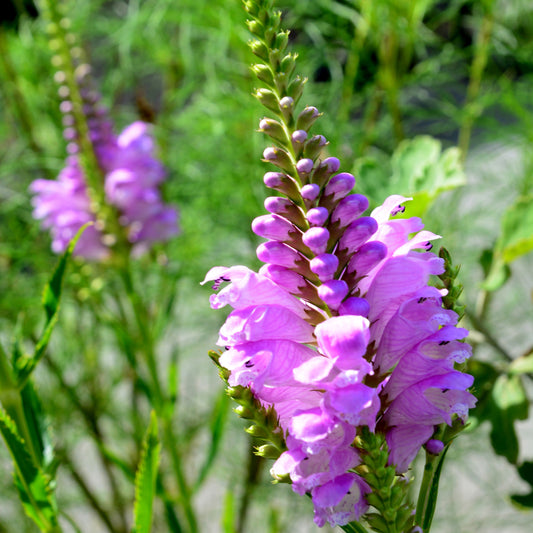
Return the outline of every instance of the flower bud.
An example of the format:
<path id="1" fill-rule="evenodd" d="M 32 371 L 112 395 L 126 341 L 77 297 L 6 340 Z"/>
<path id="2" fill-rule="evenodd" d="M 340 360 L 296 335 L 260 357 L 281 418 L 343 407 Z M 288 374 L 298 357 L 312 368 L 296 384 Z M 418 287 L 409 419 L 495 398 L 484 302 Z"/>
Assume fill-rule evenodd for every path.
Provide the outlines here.
<path id="1" fill-rule="evenodd" d="M 274 446 L 269 444 L 265 444 L 256 448 L 256 454 L 267 459 L 274 459 L 274 460 L 278 459 L 281 454 L 281 452 L 278 448 Z"/>
<path id="2" fill-rule="evenodd" d="M 337 270 L 339 263 L 337 256 L 332 254 L 323 253 L 317 256 L 310 261 L 310 267 L 311 271 L 317 275 L 322 282 L 328 281 L 332 279 L 334 275 Z"/>
<path id="3" fill-rule="evenodd" d="M 298 268 L 298 263 L 304 258 L 296 250 L 282 243 L 275 241 L 268 241 L 270 242 L 263 243 L 259 245 L 256 251 L 257 256 L 260 261 L 293 269 Z"/>
<path id="4" fill-rule="evenodd" d="M 371 217 L 361 217 L 350 224 L 346 229 L 339 241 L 339 250 L 347 250 L 348 254 L 353 253 L 360 246 L 367 241 L 369 237 L 377 231 L 378 225 L 376 221 Z"/>
<path id="5" fill-rule="evenodd" d="M 269 147 L 264 150 L 263 155 L 264 161 L 269 162 L 281 169 L 289 172 L 293 171 L 294 166 L 292 161 L 288 153 L 284 150 L 278 147 Z"/>
<path id="6" fill-rule="evenodd" d="M 299 101 L 303 93 L 304 86 L 307 81 L 307 78 L 303 78 L 297 75 L 293 79 L 288 85 L 287 90 L 287 94 L 294 99 L 295 103 Z"/>
<path id="7" fill-rule="evenodd" d="M 329 238 L 329 234 L 328 230 L 322 227 L 313 227 L 305 232 L 302 238 L 303 243 L 315 254 L 321 254 L 326 251 L 327 245 Z"/>
<path id="8" fill-rule="evenodd" d="M 269 61 L 269 56 L 268 49 L 262 41 L 256 40 L 252 40 L 248 43 L 251 49 L 252 53 L 261 59 L 265 61 Z"/>
<path id="9" fill-rule="evenodd" d="M 297 171 L 299 175 L 302 179 L 309 175 L 312 172 L 313 168 L 313 160 L 305 158 L 306 159 L 301 159 L 297 162 L 296 167 Z"/>
<path id="10" fill-rule="evenodd" d="M 260 122 L 259 127 L 260 131 L 264 133 L 283 144 L 285 144 L 288 142 L 287 135 L 282 125 L 278 121 L 268 118 L 263 118 Z"/>
<path id="11" fill-rule="evenodd" d="M 287 121 L 291 120 L 294 107 L 295 103 L 293 97 L 286 96 L 281 99 L 279 103 L 279 107 L 284 117 Z"/>
<path id="12" fill-rule="evenodd" d="M 332 178 L 330 180 L 325 187 L 324 196 L 333 196 L 332 201 L 335 202 L 343 198 L 352 190 L 355 185 L 355 179 L 353 175 L 348 173 L 342 173 L 338 174 Z"/>
<path id="13" fill-rule="evenodd" d="M 369 303 L 366 299 L 357 297 L 350 297 L 343 301 L 340 305 L 338 309 L 339 315 L 353 315 L 367 317 L 369 313 L 370 309 Z"/>
<path id="14" fill-rule="evenodd" d="M 370 241 L 363 244 L 351 258 L 348 264 L 348 272 L 355 272 L 358 277 L 364 276 L 382 261 L 387 255 L 387 246 L 383 243 L 379 241 Z"/>
<path id="15" fill-rule="evenodd" d="M 320 188 L 318 185 L 314 184 L 306 184 L 308 185 L 304 185 L 301 189 L 301 194 L 302 198 L 311 202 L 313 202 L 318 196 L 320 192 Z"/>
<path id="16" fill-rule="evenodd" d="M 278 50 L 283 51 L 287 46 L 290 32 L 287 30 L 285 30 L 278 33 L 275 38 L 274 44 L 274 48 Z"/>
<path id="17" fill-rule="evenodd" d="M 444 444 L 442 441 L 435 439 L 430 439 L 426 444 L 426 449 L 430 454 L 434 455 L 438 455 L 442 452 L 444 448 Z"/>
<path id="18" fill-rule="evenodd" d="M 274 112 L 279 114 L 280 108 L 280 103 L 277 96 L 273 91 L 268 89 L 260 88 L 255 91 L 254 95 L 262 105 Z"/>
<path id="19" fill-rule="evenodd" d="M 287 175 L 280 172 L 267 172 L 264 176 L 264 184 L 268 187 L 276 190 L 284 194 L 290 198 L 299 198 L 300 194 L 298 185 L 294 179 Z"/>
<path id="20" fill-rule="evenodd" d="M 323 226 L 327 220 L 329 216 L 329 211 L 323 207 L 311 208 L 307 213 L 307 219 L 309 223 L 315 226 Z"/>
<path id="21" fill-rule="evenodd" d="M 264 27 L 259 21 L 255 20 L 247 20 L 246 22 L 248 29 L 252 34 L 257 36 L 260 37 L 264 32 Z"/>
<path id="22" fill-rule="evenodd" d="M 308 226 L 305 216 L 301 209 L 291 201 L 289 199 L 280 197 L 267 197 L 264 203 L 265 209 L 271 213 L 280 215 L 282 216 L 300 228 L 304 228 Z"/>
<path id="23" fill-rule="evenodd" d="M 262 64 L 254 64 L 251 69 L 260 81 L 262 81 L 266 84 L 272 87 L 275 87 L 274 75 L 271 69 L 268 65 Z"/>
<path id="24" fill-rule="evenodd" d="M 271 264 L 266 264 L 259 269 L 259 273 L 267 277 L 293 294 L 306 286 L 306 281 L 301 275 L 285 267 Z"/>
<path id="25" fill-rule="evenodd" d="M 297 119 L 296 124 L 296 129 L 308 131 L 321 114 L 319 112 L 315 107 L 311 106 L 307 106 L 302 110 Z"/>
<path id="26" fill-rule="evenodd" d="M 338 222 L 340 227 L 345 227 L 348 225 L 361 215 L 368 207 L 369 203 L 367 198 L 360 194 L 351 194 L 342 199 L 338 204 L 332 213 L 331 220 L 334 224 Z"/>
<path id="27" fill-rule="evenodd" d="M 320 135 L 315 135 L 305 144 L 304 151 L 305 156 L 314 160 L 319 156 L 321 152 L 323 147 L 328 144 L 327 140 L 324 136 Z"/>
<path id="28" fill-rule="evenodd" d="M 325 159 L 317 165 L 315 165 L 315 170 L 311 179 L 313 183 L 317 183 L 318 185 L 322 186 L 326 183 L 330 176 L 338 170 L 340 166 L 340 161 L 334 157 L 330 157 Z"/>
<path id="29" fill-rule="evenodd" d="M 284 218 L 277 215 L 263 215 L 254 219 L 252 223 L 252 231 L 257 235 L 264 238 L 279 241 L 286 241 L 291 239 L 291 233 L 296 233 L 297 231 L 295 227 L 288 221 Z"/>
<path id="30" fill-rule="evenodd" d="M 337 310 L 341 303 L 348 293 L 348 285 L 342 280 L 330 280 L 318 287 L 318 295 L 329 308 Z"/>
<path id="31" fill-rule="evenodd" d="M 287 54 L 281 61 L 280 66 L 280 70 L 288 77 L 293 73 L 296 63 L 297 54 Z"/>

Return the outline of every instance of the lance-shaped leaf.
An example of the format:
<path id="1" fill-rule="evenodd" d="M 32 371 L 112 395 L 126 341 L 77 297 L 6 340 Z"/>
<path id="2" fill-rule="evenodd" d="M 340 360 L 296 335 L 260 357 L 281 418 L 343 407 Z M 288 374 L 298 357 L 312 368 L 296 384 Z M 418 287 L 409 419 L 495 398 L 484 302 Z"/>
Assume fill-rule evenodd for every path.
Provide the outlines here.
<path id="1" fill-rule="evenodd" d="M 149 425 L 143 440 L 143 444 L 140 462 L 137 471 L 135 481 L 134 527 L 131 533 L 150 533 L 152 519 L 153 503 L 156 492 L 156 484 L 158 471 L 160 448 L 160 444 L 158 436 L 158 425 L 155 413 L 152 411 Z"/>
<path id="2" fill-rule="evenodd" d="M 68 261 L 78 241 L 84 230 L 93 223 L 87 223 L 79 230 L 60 259 L 54 271 L 50 280 L 44 288 L 42 299 L 42 303 L 45 311 L 46 319 L 45 325 L 42 333 L 36 344 L 33 357 L 19 358 L 18 363 L 17 374 L 19 385 L 22 388 L 43 356 L 58 318 L 59 304 L 61 293 L 63 279 Z"/>
<path id="3" fill-rule="evenodd" d="M 25 441 L 21 438 L 13 421 L 0 406 L 0 430 L 14 462 L 15 470 L 15 483 L 26 514 L 33 519 L 42 532 L 52 532 L 57 525 L 57 511 L 53 495 L 50 478 L 36 465 L 26 447 Z"/>

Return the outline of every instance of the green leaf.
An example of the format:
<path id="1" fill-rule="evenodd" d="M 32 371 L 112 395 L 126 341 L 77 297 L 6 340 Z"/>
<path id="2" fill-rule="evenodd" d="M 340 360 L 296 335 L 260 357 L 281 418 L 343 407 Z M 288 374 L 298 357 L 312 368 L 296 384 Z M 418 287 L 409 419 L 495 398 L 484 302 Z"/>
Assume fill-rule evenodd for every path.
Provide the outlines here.
<path id="1" fill-rule="evenodd" d="M 354 170 L 358 177 L 358 183 L 364 194 L 368 195 L 375 203 L 382 201 L 383 197 L 392 194 L 400 194 L 414 199 L 408 204 L 407 216 L 420 216 L 424 214 L 434 201 L 442 192 L 464 185 L 466 180 L 460 161 L 460 154 L 457 148 L 450 148 L 442 152 L 441 142 L 429 136 L 420 136 L 413 139 L 403 141 L 397 148 L 390 160 L 378 155 L 373 158 L 367 157 L 357 161 Z"/>
<path id="2" fill-rule="evenodd" d="M 497 244 L 497 251 L 507 265 L 519 257 L 533 251 L 533 195 L 521 196 L 505 213 L 502 220 L 502 232 Z"/>
<path id="3" fill-rule="evenodd" d="M 529 494 L 523 495 L 515 494 L 511 495 L 511 500 L 513 504 L 520 508 L 525 509 L 529 509 L 533 508 L 533 490 Z M 533 488 L 533 462 L 527 461 L 520 465 L 517 469 L 517 471 L 521 478 L 529 484 Z"/>
<path id="4" fill-rule="evenodd" d="M 513 360 L 509 367 L 509 372 L 512 374 L 520 374 L 533 373 L 533 352 L 532 352 Z"/>
<path id="5" fill-rule="evenodd" d="M 86 228 L 93 222 L 84 225 L 70 242 L 66 250 L 60 259 L 49 281 L 43 290 L 42 303 L 45 311 L 46 319 L 44 329 L 35 347 L 33 357 L 25 359 L 24 363 L 17 367 L 17 376 L 20 387 L 23 387 L 26 382 L 44 354 L 52 333 L 53 329 L 58 318 L 59 303 L 61 292 L 62 282 L 68 261 L 75 247 L 77 242 Z"/>
<path id="6" fill-rule="evenodd" d="M 0 430 L 14 462 L 15 470 L 15 483 L 26 514 L 33 519 L 41 531 L 49 531 L 57 525 L 57 511 L 50 484 L 50 479 L 33 461 L 24 441 L 20 436 L 13 421 L 0 406 Z"/>
<path id="7" fill-rule="evenodd" d="M 520 376 L 516 375 L 500 375 L 496 381 L 491 395 L 490 417 L 492 428 L 490 435 L 491 443 L 496 454 L 504 456 L 511 464 L 516 464 L 519 452 L 519 445 L 514 426 L 514 420 L 527 420 L 529 403 Z"/>
<path id="8" fill-rule="evenodd" d="M 155 412 L 152 411 L 151 416 L 150 423 L 144 438 L 140 461 L 136 476 L 135 484 L 134 525 L 132 533 L 150 533 L 152 518 L 153 501 L 156 493 L 156 483 L 158 472 L 160 445 L 158 434 L 158 426 Z"/>
<path id="9" fill-rule="evenodd" d="M 235 511 L 235 501 L 234 490 L 230 488 L 226 493 L 224 500 L 223 512 L 221 517 L 222 521 L 222 529 L 223 533 L 235 533 L 235 529 L 234 525 L 236 509 Z"/>
<path id="10" fill-rule="evenodd" d="M 357 522 L 352 522 L 348 524 L 343 526 L 340 526 L 342 530 L 348 533 L 367 533 L 366 529 L 361 523 Z"/>
<path id="11" fill-rule="evenodd" d="M 217 455 L 223 435 L 229 409 L 230 400 L 224 389 L 215 405 L 211 416 L 210 431 L 211 437 L 210 446 L 204 462 L 200 470 L 198 477 L 194 486 L 194 490 L 197 490 L 205 479 Z"/>

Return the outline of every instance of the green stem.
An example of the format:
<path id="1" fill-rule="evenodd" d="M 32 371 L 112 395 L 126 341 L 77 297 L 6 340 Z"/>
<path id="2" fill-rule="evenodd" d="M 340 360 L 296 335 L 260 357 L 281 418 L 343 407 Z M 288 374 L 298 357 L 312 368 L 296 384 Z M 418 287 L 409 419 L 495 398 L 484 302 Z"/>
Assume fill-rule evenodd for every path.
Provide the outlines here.
<path id="1" fill-rule="evenodd" d="M 469 85 L 468 84 L 465 106 L 465 112 L 459 133 L 458 140 L 458 146 L 461 152 L 461 159 L 464 164 L 469 147 L 473 124 L 481 111 L 476 104 L 484 71 L 487 63 L 491 36 L 494 22 L 494 18 L 492 2 L 490 1 L 489 10 L 482 19 L 475 48 L 473 61 L 471 67 Z"/>

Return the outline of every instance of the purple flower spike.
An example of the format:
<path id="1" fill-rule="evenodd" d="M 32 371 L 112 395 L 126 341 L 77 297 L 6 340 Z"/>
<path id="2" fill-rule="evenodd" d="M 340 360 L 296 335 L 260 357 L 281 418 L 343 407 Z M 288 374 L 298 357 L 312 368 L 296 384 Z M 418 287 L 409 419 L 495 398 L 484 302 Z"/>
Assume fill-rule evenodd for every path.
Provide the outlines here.
<path id="1" fill-rule="evenodd" d="M 326 250 L 327 245 L 329 238 L 329 232 L 327 229 L 320 227 L 313 227 L 305 232 L 302 238 L 304 244 L 315 254 L 323 254 Z"/>
<path id="2" fill-rule="evenodd" d="M 307 213 L 307 219 L 309 223 L 316 226 L 320 226 L 324 225 L 327 220 L 329 216 L 329 211 L 323 207 L 311 208 Z"/>
<path id="3" fill-rule="evenodd" d="M 313 258 L 310 262 L 310 268 L 312 272 L 316 274 L 322 282 L 328 281 L 332 279 L 339 265 L 339 261 L 336 255 L 324 253 Z"/>
<path id="4" fill-rule="evenodd" d="M 337 310 L 348 293 L 348 285 L 342 280 L 331 280 L 324 283 L 318 287 L 318 295 L 330 309 Z"/>

